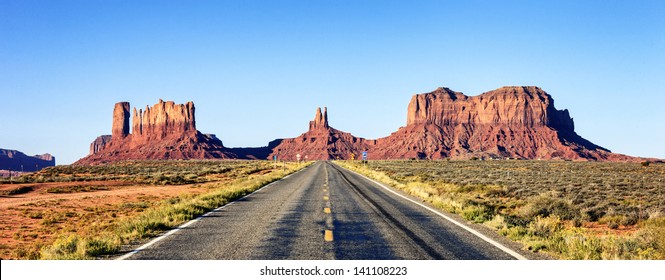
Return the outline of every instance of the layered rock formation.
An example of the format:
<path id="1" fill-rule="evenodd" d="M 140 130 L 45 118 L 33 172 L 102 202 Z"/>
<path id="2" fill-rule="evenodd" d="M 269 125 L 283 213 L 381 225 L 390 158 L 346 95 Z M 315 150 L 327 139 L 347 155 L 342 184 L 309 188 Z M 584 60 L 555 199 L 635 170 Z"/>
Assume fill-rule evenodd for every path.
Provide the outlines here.
<path id="1" fill-rule="evenodd" d="M 90 151 L 89 154 L 95 154 L 101 151 L 102 150 L 110 143 L 112 139 L 112 135 L 102 135 L 98 137 L 91 143 L 90 147 Z"/>
<path id="2" fill-rule="evenodd" d="M 202 134 L 196 130 L 193 103 L 177 104 L 160 100 L 158 104 L 140 111 L 134 107 L 130 131 L 129 103 L 123 101 L 115 105 L 112 135 L 99 136 L 90 146 L 90 155 L 76 163 L 88 164 L 127 159 L 185 159 L 218 158 L 271 159 L 275 156 L 284 160 L 295 160 L 299 153 L 302 159 L 317 160 L 359 158 L 363 151 L 368 151 L 368 159 L 440 159 L 499 158 L 626 161 L 635 161 L 641 159 L 613 153 L 582 138 L 574 130 L 574 123 L 568 111 L 555 109 L 553 98 L 539 87 L 502 87 L 501 88 L 471 97 L 447 88 L 439 88 L 432 92 L 414 95 L 407 108 L 407 123 L 389 136 L 374 140 L 366 140 L 329 126 L 327 108 L 317 108 L 314 120 L 310 121 L 308 131 L 295 138 L 278 139 L 271 142 L 266 147 L 252 148 L 225 148 L 220 140 L 213 135 Z"/>
<path id="3" fill-rule="evenodd" d="M 379 139 L 374 151 L 381 158 L 468 158 L 472 157 L 487 158 L 499 158 L 597 160 L 611 159 L 615 157 L 610 151 L 589 142 L 574 132 L 574 123 L 567 110 L 557 110 L 550 95 L 538 87 L 505 87 L 472 97 L 444 88 L 439 88 L 432 92 L 413 96 L 407 110 L 407 125 L 388 137 Z"/>
<path id="4" fill-rule="evenodd" d="M 165 138 L 170 135 L 179 134 L 196 131 L 195 118 L 195 108 L 193 102 L 188 102 L 185 104 L 177 105 L 172 101 L 164 102 L 160 99 L 158 104 L 151 108 L 146 106 L 145 110 L 137 110 L 135 107 L 133 111 L 132 132 L 134 141 L 144 142 L 152 140 L 157 140 Z"/>
<path id="5" fill-rule="evenodd" d="M 280 159 L 289 160 L 296 160 L 299 153 L 302 159 L 314 160 L 343 159 L 350 158 L 352 153 L 356 158 L 363 151 L 370 147 L 372 141 L 368 141 L 362 138 L 355 137 L 349 133 L 337 130 L 329 126 L 328 122 L 327 109 L 325 106 L 322 114 L 321 108 L 317 108 L 314 120 L 309 122 L 309 130 L 297 137 L 272 141 L 268 146 L 272 152 L 269 154 L 269 158 L 276 156 Z"/>
<path id="6" fill-rule="evenodd" d="M 129 131 L 130 117 L 129 102 L 120 102 L 115 105 L 113 114 L 112 135 L 103 135 L 94 140 L 90 148 L 90 155 L 76 162 L 76 164 L 93 164 L 132 159 L 193 159 L 216 158 L 236 158 L 237 156 L 223 146 L 222 142 L 214 134 L 203 134 L 196 129 L 195 120 L 195 108 L 193 103 L 179 104 L 169 101 L 165 102 L 160 99 L 158 103 L 151 107 L 146 106 L 145 110 L 133 109 L 132 132 Z"/>
<path id="7" fill-rule="evenodd" d="M 435 159 L 450 158 L 457 159 L 484 158 L 551 159 L 574 160 L 605 160 L 620 161 L 635 160 L 635 158 L 613 153 L 584 139 L 575 133 L 573 120 L 567 110 L 556 110 L 551 96 L 538 87 L 505 87 L 471 97 L 447 88 L 439 88 L 432 92 L 414 95 L 407 108 L 407 123 L 389 136 L 374 140 L 367 140 L 329 127 L 327 112 L 318 109 L 314 120 L 310 122 L 309 131 L 298 137 L 273 141 L 268 147 L 272 151 L 271 155 L 282 155 L 289 159 L 295 159 L 296 154 L 307 155 L 312 159 L 325 159 L 358 157 L 362 151 L 368 151 L 368 159 Z"/>
<path id="8" fill-rule="evenodd" d="M 55 166 L 55 157 L 48 153 L 41 155 L 29 156 L 19 151 L 13 150 L 4 149 L 0 149 L 0 170 L 23 171 L 27 172 L 38 171 L 46 167 Z"/>

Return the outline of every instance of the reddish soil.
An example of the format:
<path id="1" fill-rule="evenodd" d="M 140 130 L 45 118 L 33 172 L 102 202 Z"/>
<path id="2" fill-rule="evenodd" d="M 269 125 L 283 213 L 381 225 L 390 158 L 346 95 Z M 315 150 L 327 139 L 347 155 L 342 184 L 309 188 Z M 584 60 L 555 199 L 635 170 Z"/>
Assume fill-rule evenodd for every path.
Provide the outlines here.
<path id="1" fill-rule="evenodd" d="M 159 201 L 184 194 L 195 194 L 209 191 L 205 186 L 197 185 L 162 186 L 130 185 L 125 182 L 115 181 L 100 181 L 98 182 L 80 182 L 0 185 L 0 216 L 0 258 L 4 259 L 25 258 L 30 251 L 35 251 L 40 244 L 48 244 L 55 236 L 69 232 L 84 234 L 83 230 L 93 230 L 113 226 L 113 222 L 120 218 L 137 214 Z M 91 187 L 93 191 L 66 193 L 49 193 L 48 190 L 53 188 L 68 189 L 76 186 Z M 31 186 L 32 190 L 23 194 L 6 195 L 9 190 L 13 190 L 23 186 Z M 96 188 L 105 188 L 105 190 L 93 190 Z"/>
<path id="2" fill-rule="evenodd" d="M 600 237 L 609 235 L 618 236 L 624 236 L 633 234 L 639 229 L 635 226 L 625 226 L 621 225 L 616 229 L 611 229 L 605 224 L 601 224 L 597 222 L 587 222 L 583 224 L 583 228 L 594 234 L 595 236 Z"/>

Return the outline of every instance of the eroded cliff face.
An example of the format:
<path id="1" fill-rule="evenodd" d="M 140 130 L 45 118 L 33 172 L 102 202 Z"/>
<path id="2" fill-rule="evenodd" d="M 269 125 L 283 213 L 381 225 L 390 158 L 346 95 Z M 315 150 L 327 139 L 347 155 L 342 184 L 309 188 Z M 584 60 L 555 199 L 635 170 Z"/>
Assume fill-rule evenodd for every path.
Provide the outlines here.
<path id="1" fill-rule="evenodd" d="M 195 107 L 191 101 L 184 104 L 176 104 L 172 101 L 165 102 L 160 99 L 158 103 L 151 107 L 146 106 L 145 110 L 133 109 L 133 116 L 130 122 L 129 102 L 120 102 L 115 105 L 113 115 L 112 136 L 104 135 L 94 140 L 90 148 L 90 155 L 80 160 L 75 164 L 92 164 L 132 159 L 193 159 L 216 158 L 236 158 L 237 156 L 224 147 L 221 141 L 212 134 L 203 134 L 196 130 L 195 117 Z M 128 131 L 131 123 L 132 131 Z"/>
<path id="2" fill-rule="evenodd" d="M 138 110 L 134 107 L 133 114 L 132 129 L 133 141 L 136 143 L 162 139 L 174 134 L 196 131 L 195 118 L 195 108 L 193 102 L 188 102 L 185 104 L 176 104 L 172 101 L 165 102 L 160 99 L 158 103 L 151 107 L 146 106 L 145 110 Z"/>
<path id="3" fill-rule="evenodd" d="M 98 137 L 91 143 L 90 148 L 90 155 L 100 152 L 102 150 L 110 143 L 112 139 L 112 135 L 102 135 Z"/>
<path id="4" fill-rule="evenodd" d="M 128 136 L 130 132 L 129 121 L 130 116 L 129 111 L 130 106 L 129 102 L 119 102 L 114 105 L 112 128 L 112 139 L 121 140 Z"/>
<path id="5" fill-rule="evenodd" d="M 407 109 L 407 125 L 388 137 L 378 139 L 374 151 L 382 158 L 469 158 L 473 157 L 488 158 L 559 159 L 584 160 L 602 160 L 612 156 L 609 151 L 587 141 L 574 132 L 574 123 L 567 110 L 556 110 L 551 96 L 538 87 L 504 87 L 472 97 L 444 88 L 439 88 L 432 92 L 413 96 Z"/>
<path id="6" fill-rule="evenodd" d="M 551 96 L 538 87 L 505 87 L 484 93 L 478 96 L 469 97 L 459 92 L 454 92 L 447 88 L 439 88 L 431 93 L 419 94 L 413 96 L 407 109 L 407 125 L 426 123 L 431 123 L 442 127 L 450 125 L 466 124 L 475 125 L 511 125 L 528 127 L 549 126 L 561 129 L 574 130 L 573 122 L 566 110 L 560 111 L 555 109 Z"/>
<path id="7" fill-rule="evenodd" d="M 226 149 L 214 135 L 203 134 L 196 130 L 194 104 L 190 102 L 183 104 L 160 101 L 153 106 L 141 110 L 133 109 L 130 132 L 129 102 L 120 102 L 114 106 L 112 135 L 100 136 L 90 146 L 91 155 L 76 163 L 89 164 L 127 159 L 187 159 L 220 158 L 271 159 L 275 156 L 284 160 L 296 160 L 299 153 L 302 160 L 359 159 L 363 151 L 368 151 L 368 159 L 442 159 L 497 158 L 632 161 L 640 159 L 611 152 L 584 139 L 574 131 L 574 123 L 568 111 L 555 109 L 553 98 L 537 86 L 504 87 L 471 97 L 442 87 L 432 92 L 414 95 L 407 108 L 407 123 L 389 136 L 374 140 L 367 140 L 336 129 L 329 125 L 327 108 L 318 108 L 306 132 L 297 137 L 273 140 L 267 147 Z"/>
<path id="8" fill-rule="evenodd" d="M 350 159 L 352 154 L 357 160 L 363 151 L 368 151 L 368 159 L 450 159 L 489 158 L 550 159 L 581 160 L 630 160 L 630 157 L 615 154 L 586 140 L 575 133 L 573 121 L 568 111 L 555 109 L 553 98 L 539 87 L 504 87 L 472 97 L 444 88 L 439 88 L 432 92 L 414 95 L 407 108 L 407 124 L 388 136 L 375 140 L 362 139 L 328 126 L 327 109 L 317 109 L 314 120 L 310 122 L 308 131 L 298 137 L 273 141 L 268 148 L 272 149 L 271 156 L 278 155 L 294 161 L 296 154 L 308 155 L 309 159 Z"/>

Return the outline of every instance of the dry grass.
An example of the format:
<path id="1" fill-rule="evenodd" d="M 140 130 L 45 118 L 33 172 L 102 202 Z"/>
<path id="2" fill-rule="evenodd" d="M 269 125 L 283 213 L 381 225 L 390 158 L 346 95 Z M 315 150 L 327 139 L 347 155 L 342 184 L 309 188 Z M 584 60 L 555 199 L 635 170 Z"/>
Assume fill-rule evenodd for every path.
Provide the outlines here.
<path id="1" fill-rule="evenodd" d="M 0 256 L 4 259 L 84 259 L 97 258 L 117 252 L 123 244 L 152 237 L 267 184 L 303 167 L 287 163 L 285 169 L 273 169 L 272 163 L 265 161 L 129 161 L 105 166 L 83 167 L 62 166 L 31 174 L 24 185 L 0 185 L 0 189 L 6 196 L 0 199 Z M 14 191 L 25 186 L 31 187 L 26 191 Z"/>
<path id="2" fill-rule="evenodd" d="M 661 214 L 665 209 L 665 165 L 660 164 L 578 162 L 552 161 L 505 161 L 372 161 L 364 168 L 356 162 L 337 162 L 340 164 L 416 196 L 420 197 L 437 207 L 477 223 L 482 223 L 515 240 L 525 244 L 525 248 L 535 251 L 544 251 L 563 259 L 665 259 L 665 218 Z"/>

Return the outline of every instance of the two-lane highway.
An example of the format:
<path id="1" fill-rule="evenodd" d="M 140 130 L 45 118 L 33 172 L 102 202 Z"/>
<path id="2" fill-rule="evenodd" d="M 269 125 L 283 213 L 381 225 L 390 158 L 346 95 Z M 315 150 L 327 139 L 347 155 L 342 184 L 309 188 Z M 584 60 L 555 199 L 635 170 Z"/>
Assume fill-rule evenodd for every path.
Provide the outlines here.
<path id="1" fill-rule="evenodd" d="M 473 233 L 443 218 L 438 214 L 412 202 L 365 178 L 328 162 L 320 161 L 301 171 L 261 189 L 251 195 L 215 211 L 160 240 L 124 256 L 129 259 L 317 259 L 515 259 L 515 253 L 491 244 Z"/>

